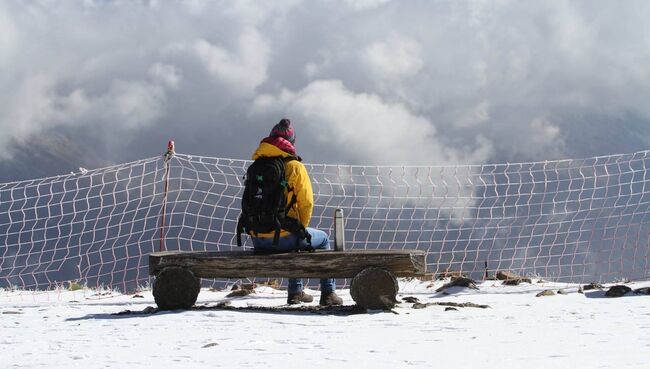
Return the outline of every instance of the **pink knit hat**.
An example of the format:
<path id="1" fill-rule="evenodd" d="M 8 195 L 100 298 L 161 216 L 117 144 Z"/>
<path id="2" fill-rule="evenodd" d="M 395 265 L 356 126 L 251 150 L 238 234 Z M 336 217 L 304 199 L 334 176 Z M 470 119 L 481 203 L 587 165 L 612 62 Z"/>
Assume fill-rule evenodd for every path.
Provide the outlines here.
<path id="1" fill-rule="evenodd" d="M 281 137 L 285 139 L 291 143 L 295 143 L 295 137 L 296 139 L 295 133 L 292 127 L 291 128 L 291 123 L 289 119 L 284 118 L 273 127 L 270 133 L 269 137 Z"/>

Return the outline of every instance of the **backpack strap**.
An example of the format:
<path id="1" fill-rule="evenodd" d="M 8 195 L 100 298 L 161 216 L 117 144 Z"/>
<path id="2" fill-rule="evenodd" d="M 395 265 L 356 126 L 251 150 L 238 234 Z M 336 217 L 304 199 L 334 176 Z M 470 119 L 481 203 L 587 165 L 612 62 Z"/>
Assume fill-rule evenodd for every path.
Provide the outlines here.
<path id="1" fill-rule="evenodd" d="M 287 187 L 287 192 L 293 194 L 293 195 L 285 210 L 284 229 L 285 229 L 296 236 L 296 247 L 295 245 L 296 252 L 300 251 L 300 241 L 304 239 L 306 240 L 308 246 L 307 250 L 311 252 L 315 251 L 311 243 L 311 236 L 302 223 L 297 219 L 288 216 L 289 211 L 297 202 L 297 196 L 292 187 Z M 293 160 L 302 161 L 301 157 L 295 156 L 284 157 L 285 164 Z"/>
<path id="2" fill-rule="evenodd" d="M 289 193 L 293 193 L 293 195 L 287 206 L 285 210 L 285 214 L 288 214 L 289 210 L 297 203 L 296 194 L 294 191 L 295 190 L 291 187 L 287 187 L 288 194 Z"/>
<path id="3" fill-rule="evenodd" d="M 300 242 L 302 239 L 306 239 L 309 246 L 310 251 L 314 249 L 311 245 L 311 236 L 306 230 L 306 229 L 299 220 L 289 217 L 288 214 L 289 210 L 297 203 L 296 195 L 291 186 L 286 189 L 293 194 L 292 198 L 289 202 L 285 210 L 285 223 L 290 227 L 289 231 L 296 236 L 296 251 L 300 251 Z"/>
<path id="4" fill-rule="evenodd" d="M 276 221 L 274 236 L 273 241 L 273 245 L 276 246 L 279 244 L 279 238 L 281 231 L 281 225 L 280 221 L 276 218 L 275 223 Z"/>

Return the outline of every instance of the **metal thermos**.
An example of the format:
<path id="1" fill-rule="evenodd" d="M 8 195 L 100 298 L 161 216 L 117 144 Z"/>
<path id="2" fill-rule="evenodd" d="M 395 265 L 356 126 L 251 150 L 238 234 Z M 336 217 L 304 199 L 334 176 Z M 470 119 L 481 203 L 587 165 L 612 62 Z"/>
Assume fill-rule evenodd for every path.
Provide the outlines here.
<path id="1" fill-rule="evenodd" d="M 345 251 L 345 236 L 344 225 L 343 210 L 339 208 L 334 210 L 334 231 L 335 235 L 334 244 L 334 249 L 337 251 Z"/>

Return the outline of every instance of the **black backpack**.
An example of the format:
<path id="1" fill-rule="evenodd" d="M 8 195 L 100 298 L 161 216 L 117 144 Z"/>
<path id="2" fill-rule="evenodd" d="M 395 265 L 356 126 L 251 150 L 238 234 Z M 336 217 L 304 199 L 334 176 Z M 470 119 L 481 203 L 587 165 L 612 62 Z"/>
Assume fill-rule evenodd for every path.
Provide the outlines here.
<path id="1" fill-rule="evenodd" d="M 237 246 L 242 246 L 241 236 L 244 232 L 248 234 L 269 233 L 274 232 L 273 244 L 277 245 L 279 241 L 279 236 L 282 228 L 297 236 L 297 250 L 301 240 L 306 239 L 311 249 L 310 237 L 305 228 L 298 220 L 287 215 L 288 211 L 295 205 L 296 195 L 292 196 L 292 200 L 289 204 L 285 195 L 285 188 L 290 192 L 294 190 L 288 186 L 285 174 L 285 163 L 297 159 L 293 157 L 282 158 L 284 157 L 262 157 L 257 159 L 248 167 L 245 177 L 244 191 L 241 203 L 242 212 L 239 218 L 237 226 Z"/>

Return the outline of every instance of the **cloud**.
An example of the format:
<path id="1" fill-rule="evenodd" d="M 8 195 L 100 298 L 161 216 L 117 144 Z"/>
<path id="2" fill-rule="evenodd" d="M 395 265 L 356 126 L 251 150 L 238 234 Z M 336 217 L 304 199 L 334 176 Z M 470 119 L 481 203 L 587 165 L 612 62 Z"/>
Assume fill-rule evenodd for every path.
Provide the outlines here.
<path id="1" fill-rule="evenodd" d="M 7 104 L 9 108 L 5 115 L 6 122 L 5 133 L 0 141 L 3 145 L 0 151 L 0 156 L 11 157 L 10 146 L 6 146 L 8 138 L 24 141 L 46 129 L 89 122 L 109 126 L 118 131 L 135 131 L 152 123 L 162 116 L 165 109 L 167 83 L 175 81 L 168 74 L 162 83 L 147 81 L 129 81 L 113 80 L 107 90 L 95 96 L 82 88 L 76 88 L 68 92 L 57 91 L 56 78 L 45 74 L 32 76 L 23 80 L 18 89 L 14 91 Z M 155 77 L 160 78 L 160 66 L 152 66 Z"/>
<path id="2" fill-rule="evenodd" d="M 0 159 L 7 163 L 15 152 L 39 135 L 62 134 L 68 142 L 103 142 L 111 161 L 132 160 L 156 154 L 169 137 L 198 154 L 248 158 L 252 143 L 283 115 L 299 123 L 303 155 L 324 162 L 412 163 L 427 164 L 540 160 L 612 153 L 610 120 L 618 122 L 616 151 L 642 150 L 650 140 L 650 68 L 650 33 L 644 16 L 650 9 L 646 2 L 610 3 L 573 2 L 467 1 L 399 2 L 378 0 L 350 1 L 289 1 L 277 2 L 192 0 L 181 2 L 86 1 L 82 2 L 2 2 L 0 8 Z M 91 167 L 81 159 L 74 167 Z M 97 147 L 77 147 L 82 152 Z"/>
<path id="3" fill-rule="evenodd" d="M 378 78 L 398 78 L 404 76 L 410 76 L 417 75 L 421 70 L 423 63 L 421 56 L 421 48 L 420 44 L 411 39 L 395 35 L 391 35 L 386 41 L 381 41 L 375 42 L 365 47 L 362 53 L 362 57 L 367 64 Z"/>
<path id="4" fill-rule="evenodd" d="M 378 7 L 388 3 L 392 0 L 344 0 L 344 3 L 352 9 L 359 11 L 366 10 L 370 10 Z"/>
<path id="5" fill-rule="evenodd" d="M 173 66 L 160 63 L 156 63 L 149 68 L 149 73 L 151 77 L 165 85 L 171 88 L 177 88 L 182 80 L 182 74 Z"/>
<path id="6" fill-rule="evenodd" d="M 237 49 L 234 53 L 203 40 L 196 41 L 193 47 L 199 58 L 212 77 L 216 80 L 222 82 L 232 93 L 250 96 L 254 94 L 257 87 L 267 79 L 267 67 L 270 48 L 258 32 L 252 29 L 248 29 L 239 36 Z"/>
<path id="7" fill-rule="evenodd" d="M 298 92 L 283 91 L 276 96 L 263 95 L 255 103 L 256 109 L 263 112 L 269 109 L 286 112 L 301 124 L 300 128 L 309 131 L 320 144 L 331 145 L 344 157 L 355 163 L 380 164 L 419 164 L 431 162 L 441 163 L 456 163 L 464 160 L 463 155 L 472 155 L 443 144 L 437 136 L 435 125 L 426 118 L 413 113 L 404 104 L 387 102 L 375 94 L 355 93 L 346 88 L 341 80 L 316 80 Z M 482 144 L 480 152 L 486 153 Z"/>
<path id="8" fill-rule="evenodd" d="M 17 31 L 15 26 L 10 17 L 9 17 L 2 4 L 0 4 L 0 49 L 3 53 L 0 53 L 0 69 L 4 66 L 11 57 L 16 48 L 17 42 Z"/>

